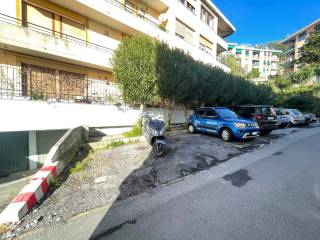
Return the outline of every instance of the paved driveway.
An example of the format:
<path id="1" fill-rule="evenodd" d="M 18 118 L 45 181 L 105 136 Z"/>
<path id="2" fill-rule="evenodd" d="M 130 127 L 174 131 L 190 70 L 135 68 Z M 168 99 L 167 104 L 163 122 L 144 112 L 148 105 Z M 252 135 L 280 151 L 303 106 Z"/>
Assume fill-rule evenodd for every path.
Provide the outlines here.
<path id="1" fill-rule="evenodd" d="M 34 211 L 24 218 L 23 222 L 18 226 L 13 226 L 20 231 L 14 233 L 20 233 L 31 229 L 65 223 L 70 219 L 79 214 L 98 207 L 111 205 L 116 201 L 124 200 L 144 192 L 148 192 L 161 187 L 172 184 L 178 181 L 183 181 L 185 177 L 203 170 L 208 170 L 230 161 L 236 156 L 262 148 L 272 142 L 298 131 L 304 131 L 300 128 L 291 128 L 278 130 L 269 135 L 246 141 L 228 143 L 223 141 L 218 137 L 206 134 L 195 134 L 191 135 L 186 133 L 175 134 L 167 137 L 168 144 L 168 148 L 164 157 L 156 158 L 152 156 L 150 146 L 145 142 L 123 146 L 115 149 L 97 152 L 93 156 L 93 160 L 90 162 L 85 171 L 70 175 L 66 174 L 69 169 L 66 169 L 63 179 L 64 183 L 56 190 Z"/>
<path id="2" fill-rule="evenodd" d="M 186 177 L 182 181 L 135 196 L 92 211 L 75 216 L 66 223 L 35 231 L 23 236 L 23 239 L 105 239 L 130 240 L 157 239 L 161 240 L 170 239 L 218 239 L 252 240 L 259 239 L 289 239 L 293 240 L 304 239 L 315 240 L 320 234 L 319 189 L 319 153 L 320 129 L 316 129 L 317 135 L 311 129 L 300 131 L 272 143 L 257 151 L 243 155 L 210 168 L 195 175 Z"/>

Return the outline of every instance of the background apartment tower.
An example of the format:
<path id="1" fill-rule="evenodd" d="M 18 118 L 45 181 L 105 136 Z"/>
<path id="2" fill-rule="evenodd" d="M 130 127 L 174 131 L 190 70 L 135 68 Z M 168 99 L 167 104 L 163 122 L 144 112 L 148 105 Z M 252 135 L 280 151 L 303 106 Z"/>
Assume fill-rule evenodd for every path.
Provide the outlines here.
<path id="1" fill-rule="evenodd" d="M 277 74 L 279 65 L 279 56 L 281 51 L 276 50 L 256 48 L 251 46 L 245 45 L 241 45 L 234 43 L 229 43 L 228 48 L 229 54 L 235 55 L 237 59 L 242 68 L 248 73 L 254 69 L 258 69 L 260 74 L 258 78 L 252 80 L 258 82 L 268 82 L 271 78 L 273 76 Z"/>

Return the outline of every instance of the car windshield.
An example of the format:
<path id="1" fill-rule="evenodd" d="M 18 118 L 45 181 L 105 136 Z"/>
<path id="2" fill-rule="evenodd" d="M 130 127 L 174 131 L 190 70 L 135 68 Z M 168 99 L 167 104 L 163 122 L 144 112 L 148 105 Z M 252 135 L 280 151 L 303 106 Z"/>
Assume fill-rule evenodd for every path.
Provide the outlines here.
<path id="1" fill-rule="evenodd" d="M 295 115 L 299 116 L 302 115 L 300 111 L 299 113 L 299 111 L 295 109 L 291 109 L 290 111 Z"/>
<path id="2" fill-rule="evenodd" d="M 275 110 L 277 115 L 286 115 L 286 113 L 284 109 L 277 109 Z"/>
<path id="3" fill-rule="evenodd" d="M 236 113 L 230 110 L 226 109 L 216 109 L 216 111 L 221 118 L 236 118 L 239 116 Z"/>
<path id="4" fill-rule="evenodd" d="M 262 113 L 266 115 L 275 114 L 275 112 L 274 108 L 268 107 L 262 107 L 261 109 Z"/>

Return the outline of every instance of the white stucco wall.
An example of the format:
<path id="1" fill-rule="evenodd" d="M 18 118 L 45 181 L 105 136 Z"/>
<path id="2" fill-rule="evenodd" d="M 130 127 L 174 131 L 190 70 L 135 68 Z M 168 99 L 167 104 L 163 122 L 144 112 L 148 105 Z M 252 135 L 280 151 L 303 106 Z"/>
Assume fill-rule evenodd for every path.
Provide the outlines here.
<path id="1" fill-rule="evenodd" d="M 90 127 L 120 127 L 133 125 L 137 121 L 139 114 L 139 109 L 125 106 L 118 107 L 111 105 L 98 105 L 90 104 L 68 103 L 52 103 L 40 101 L 18 100 L 0 100 L 0 109 L 1 113 L 0 124 L 0 132 L 17 131 L 49 130 L 58 129 L 66 129 L 82 125 L 86 125 Z M 183 109 L 176 109 L 173 116 L 172 124 L 185 122 Z M 167 115 L 166 109 L 146 109 L 146 111 L 152 111 L 157 115 L 161 114 L 165 116 Z"/>

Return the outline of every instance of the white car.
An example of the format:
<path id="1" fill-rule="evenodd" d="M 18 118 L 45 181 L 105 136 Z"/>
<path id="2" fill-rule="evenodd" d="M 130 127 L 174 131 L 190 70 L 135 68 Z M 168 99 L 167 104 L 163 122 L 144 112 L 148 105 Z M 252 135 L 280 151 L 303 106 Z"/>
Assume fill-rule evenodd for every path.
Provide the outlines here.
<path id="1" fill-rule="evenodd" d="M 287 117 L 288 117 L 290 124 L 290 126 L 302 125 L 305 124 L 305 118 L 303 114 L 297 109 L 284 109 L 284 112 Z"/>

